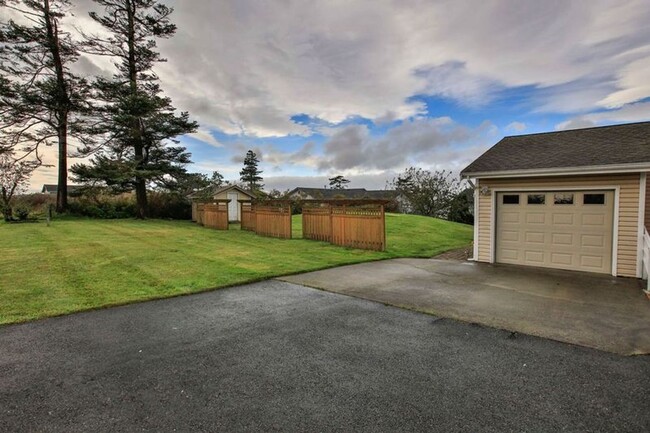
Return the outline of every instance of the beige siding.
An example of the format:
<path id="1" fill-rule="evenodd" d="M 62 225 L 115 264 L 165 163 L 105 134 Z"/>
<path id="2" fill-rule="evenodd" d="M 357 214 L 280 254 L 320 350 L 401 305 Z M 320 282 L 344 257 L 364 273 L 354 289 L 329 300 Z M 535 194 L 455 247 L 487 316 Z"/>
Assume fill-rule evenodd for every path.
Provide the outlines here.
<path id="1" fill-rule="evenodd" d="M 636 277 L 637 259 L 637 243 L 639 203 L 640 174 L 621 174 L 619 175 L 563 176 L 554 177 L 507 179 L 480 179 L 479 196 L 478 223 L 479 230 L 478 239 L 478 260 L 486 262 L 491 261 L 491 243 L 492 193 L 495 188 L 520 188 L 524 189 L 535 188 L 542 190 L 551 190 L 555 188 L 575 188 L 615 186 L 620 187 L 619 205 L 617 259 L 617 275 L 621 276 Z M 489 187 L 489 193 L 486 195 L 480 194 L 480 190 Z"/>

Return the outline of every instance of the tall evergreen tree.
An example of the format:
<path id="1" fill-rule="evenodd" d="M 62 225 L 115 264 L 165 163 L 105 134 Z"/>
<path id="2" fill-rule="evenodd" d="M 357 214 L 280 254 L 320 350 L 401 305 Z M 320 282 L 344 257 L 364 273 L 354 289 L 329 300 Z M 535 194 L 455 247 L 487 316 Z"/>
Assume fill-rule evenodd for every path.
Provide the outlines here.
<path id="1" fill-rule="evenodd" d="M 104 14 L 90 13 L 91 17 L 108 31 L 111 36 L 86 35 L 86 51 L 91 54 L 114 57 L 117 70 L 112 79 L 97 79 L 95 86 L 101 106 L 101 116 L 105 128 L 102 132 L 108 137 L 107 145 L 92 160 L 90 165 L 75 165 L 72 169 L 78 181 L 86 183 L 103 183 L 118 192 L 136 190 L 137 217 L 145 218 L 148 212 L 147 197 L 147 187 L 172 185 L 169 179 L 180 178 L 186 174 L 185 165 L 190 162 L 190 155 L 184 147 L 167 145 L 169 141 L 179 143 L 174 137 L 195 131 L 198 125 L 190 120 L 187 112 L 176 114 L 171 99 L 163 95 L 158 78 L 152 69 L 155 63 L 164 61 L 156 50 L 156 38 L 170 38 L 176 32 L 176 26 L 169 21 L 173 10 L 155 0 L 93 0 L 104 8 Z"/>
<path id="2" fill-rule="evenodd" d="M 350 180 L 346 179 L 343 175 L 338 175 L 331 178 L 329 178 L 329 184 L 330 188 L 335 189 L 345 189 L 350 182 Z"/>
<path id="3" fill-rule="evenodd" d="M 259 160 L 256 154 L 252 150 L 248 150 L 244 160 L 244 165 L 240 173 L 240 180 L 248 185 L 250 192 L 259 192 L 264 186 L 261 182 L 263 179 L 261 175 L 264 171 L 259 170 Z"/>
<path id="4" fill-rule="evenodd" d="M 23 19 L 20 24 L 12 20 L 0 24 L 0 71 L 2 75 L 2 92 L 0 98 L 0 148 L 22 152 L 22 158 L 29 159 L 43 146 L 58 144 L 58 178 L 57 211 L 63 211 L 67 209 L 68 152 L 68 136 L 76 137 L 85 147 L 92 143 L 91 136 L 83 124 L 83 117 L 78 115 L 86 111 L 88 91 L 86 81 L 70 73 L 69 66 L 77 60 L 79 45 L 60 27 L 60 22 L 69 12 L 70 4 L 69 0 L 0 0 L 0 6 L 19 13 Z"/>

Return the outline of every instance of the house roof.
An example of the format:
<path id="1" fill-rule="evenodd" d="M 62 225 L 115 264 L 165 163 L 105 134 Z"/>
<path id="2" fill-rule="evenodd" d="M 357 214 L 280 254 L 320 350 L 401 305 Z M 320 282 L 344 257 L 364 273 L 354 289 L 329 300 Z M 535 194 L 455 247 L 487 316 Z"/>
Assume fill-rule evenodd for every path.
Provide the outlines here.
<path id="1" fill-rule="evenodd" d="M 518 171 L 549 171 L 573 168 L 579 169 L 588 167 L 601 168 L 605 171 L 609 168 L 621 166 L 635 167 L 646 165 L 650 168 L 650 122 L 640 122 L 627 124 L 505 137 L 473 162 L 460 173 L 464 177 L 470 177 L 480 174 L 491 174 Z"/>
<path id="2" fill-rule="evenodd" d="M 44 184 L 41 191 L 43 193 L 53 193 L 58 192 L 58 185 L 56 184 Z M 68 192 L 72 192 L 80 188 L 82 186 L 78 185 L 68 185 L 67 188 L 68 188 Z"/>
<path id="3" fill-rule="evenodd" d="M 286 195 L 291 196 L 295 194 L 300 194 L 319 199 L 333 199 L 337 198 L 360 199 L 391 199 L 396 196 L 396 192 L 393 190 L 367 190 L 364 188 L 340 189 L 316 188 L 296 187 Z"/>

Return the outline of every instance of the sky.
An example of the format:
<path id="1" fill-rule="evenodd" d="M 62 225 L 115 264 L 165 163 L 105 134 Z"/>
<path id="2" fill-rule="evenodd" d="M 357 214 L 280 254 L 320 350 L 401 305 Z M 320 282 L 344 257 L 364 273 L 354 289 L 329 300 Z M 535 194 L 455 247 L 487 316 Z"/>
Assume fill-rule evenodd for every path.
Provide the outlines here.
<path id="1" fill-rule="evenodd" d="M 197 133 L 179 138 L 192 154 L 193 164 L 187 169 L 207 173 L 217 170 L 228 179 L 237 180 L 245 152 L 251 148 L 259 155 L 267 190 L 303 186 L 322 187 L 332 175 L 342 174 L 352 181 L 349 187 L 384 188 L 387 181 L 409 166 L 457 172 L 504 136 L 583 127 L 650 120 L 650 3 L 646 0 L 502 0 L 464 1 L 376 0 L 270 1 L 244 0 L 162 1 L 175 9 L 172 18 L 179 28 L 174 38 L 157 43 L 167 62 L 155 66 L 164 90 L 179 110 L 187 110 L 201 125 Z M 86 14 L 97 7 L 89 0 L 79 0 L 69 24 L 91 32 L 97 27 Z M 84 57 L 74 68 L 87 74 L 110 74 L 112 66 L 103 59 Z M 56 181 L 55 168 L 42 169 L 33 177 L 32 188 Z M 55 149 L 48 149 L 48 158 L 54 161 Z"/>

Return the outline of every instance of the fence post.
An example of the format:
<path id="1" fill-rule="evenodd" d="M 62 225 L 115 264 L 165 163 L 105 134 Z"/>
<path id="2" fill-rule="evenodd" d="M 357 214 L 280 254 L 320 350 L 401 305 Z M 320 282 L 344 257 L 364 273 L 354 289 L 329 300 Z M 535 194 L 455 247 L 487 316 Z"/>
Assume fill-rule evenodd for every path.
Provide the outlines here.
<path id="1" fill-rule="evenodd" d="M 380 221 L 381 221 L 383 237 L 382 242 L 382 251 L 386 251 L 386 232 L 385 215 L 385 211 L 383 203 L 380 208 Z"/>

